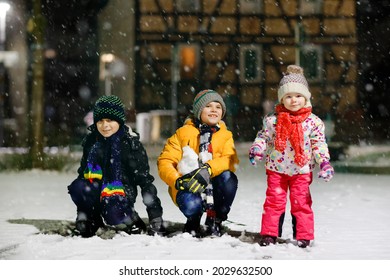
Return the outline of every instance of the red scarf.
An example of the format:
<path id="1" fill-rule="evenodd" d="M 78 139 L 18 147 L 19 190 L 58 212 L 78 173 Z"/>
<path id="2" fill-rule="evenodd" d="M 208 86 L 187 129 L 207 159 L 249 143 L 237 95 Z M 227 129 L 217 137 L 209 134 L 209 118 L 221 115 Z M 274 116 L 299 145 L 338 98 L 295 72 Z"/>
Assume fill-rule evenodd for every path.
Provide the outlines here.
<path id="1" fill-rule="evenodd" d="M 281 104 L 276 106 L 277 119 L 276 130 L 275 149 L 282 153 L 286 147 L 286 141 L 289 140 L 295 152 L 295 156 L 294 161 L 298 166 L 302 167 L 308 162 L 308 158 L 304 155 L 304 151 L 303 147 L 304 143 L 303 131 L 302 126 L 302 122 L 308 118 L 312 111 L 312 107 L 304 108 L 294 112 L 287 109 Z"/>

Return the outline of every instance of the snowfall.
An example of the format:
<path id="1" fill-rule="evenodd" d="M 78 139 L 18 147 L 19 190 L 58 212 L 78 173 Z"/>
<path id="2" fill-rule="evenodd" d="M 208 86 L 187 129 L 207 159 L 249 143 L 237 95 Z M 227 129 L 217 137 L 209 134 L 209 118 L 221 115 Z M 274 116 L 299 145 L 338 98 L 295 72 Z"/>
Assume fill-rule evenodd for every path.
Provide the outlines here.
<path id="1" fill-rule="evenodd" d="M 123 279 L 123 275 L 135 279 L 210 279 L 223 277 L 229 279 L 287 279 L 311 279 L 315 276 L 352 279 L 357 278 L 389 279 L 390 242 L 386 242 L 390 235 L 390 175 L 375 175 L 336 173 L 332 181 L 324 182 L 316 177 L 311 187 L 315 217 L 315 239 L 310 247 L 303 249 L 291 244 L 279 244 L 266 247 L 243 242 L 236 238 L 226 235 L 219 238 L 196 239 L 185 232 L 170 238 L 158 236 L 117 234 L 113 239 L 103 239 L 97 236 L 90 238 L 82 238 L 78 236 L 66 237 L 54 234 L 42 234 L 35 226 L 9 223 L 10 219 L 57 219 L 75 221 L 76 209 L 67 192 L 67 186 L 75 178 L 77 166 L 68 170 L 61 172 L 34 170 L 18 172 L 0 172 L 0 274 L 1 279 L 21 279 L 25 278 L 42 279 L 79 279 L 86 277 L 94 279 Z M 262 207 L 265 198 L 266 180 L 263 163 L 251 167 L 247 157 L 248 143 L 240 143 L 237 147 L 241 162 L 236 173 L 239 180 L 239 188 L 226 225 L 231 229 L 244 231 L 259 232 L 260 228 Z M 185 223 L 185 218 L 169 197 L 166 186 L 157 175 L 156 161 L 159 147 L 146 147 L 149 155 L 151 174 L 155 176 L 155 184 L 164 209 L 164 220 Z M 121 274 L 122 268 L 147 268 L 163 267 L 166 274 L 171 266 L 179 269 L 192 268 L 204 268 L 204 274 L 195 276 L 176 276 L 148 274 L 145 270 L 141 276 Z M 273 269 L 271 275 L 248 275 L 228 270 L 232 267 L 265 267 Z M 292 238 L 291 218 L 287 204 L 283 233 L 283 238 Z M 135 208 L 143 218 L 147 211 L 139 198 Z"/>

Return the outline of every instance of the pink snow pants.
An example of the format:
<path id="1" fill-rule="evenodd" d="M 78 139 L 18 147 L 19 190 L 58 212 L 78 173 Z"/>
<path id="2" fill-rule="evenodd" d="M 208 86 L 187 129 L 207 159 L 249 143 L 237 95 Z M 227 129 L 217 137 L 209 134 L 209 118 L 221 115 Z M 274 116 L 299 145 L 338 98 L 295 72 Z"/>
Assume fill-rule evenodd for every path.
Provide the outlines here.
<path id="1" fill-rule="evenodd" d="M 267 170 L 267 185 L 266 197 L 263 208 L 261 230 L 260 235 L 280 236 L 281 232 L 281 228 L 283 224 L 283 220 L 287 201 L 287 192 L 290 191 L 290 196 L 291 214 L 296 223 L 296 240 L 304 239 L 309 240 L 314 240 L 314 215 L 311 207 L 312 205 L 312 201 L 309 187 L 312 181 L 312 173 L 304 174 L 299 174 L 291 176 Z"/>

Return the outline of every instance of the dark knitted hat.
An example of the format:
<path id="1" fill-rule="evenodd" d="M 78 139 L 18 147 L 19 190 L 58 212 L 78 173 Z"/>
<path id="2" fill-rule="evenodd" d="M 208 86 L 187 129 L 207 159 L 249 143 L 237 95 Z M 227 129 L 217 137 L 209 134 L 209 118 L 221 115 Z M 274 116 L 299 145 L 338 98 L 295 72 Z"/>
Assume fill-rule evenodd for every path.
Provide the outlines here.
<path id="1" fill-rule="evenodd" d="M 125 109 L 124 105 L 120 99 L 116 96 L 111 95 L 109 96 L 103 96 L 98 99 L 95 104 L 93 112 L 94 122 L 95 123 L 102 119 L 106 118 L 109 119 L 117 121 L 118 123 L 122 125 L 124 124 L 126 119 L 125 114 Z"/>
<path id="2" fill-rule="evenodd" d="M 207 90 L 200 91 L 195 97 L 193 103 L 193 110 L 194 116 L 198 119 L 200 119 L 201 111 L 205 108 L 208 103 L 213 102 L 218 102 L 221 104 L 223 112 L 222 113 L 222 118 L 223 118 L 226 112 L 226 106 L 223 100 L 222 96 L 215 91 L 214 90 L 206 89 Z"/>

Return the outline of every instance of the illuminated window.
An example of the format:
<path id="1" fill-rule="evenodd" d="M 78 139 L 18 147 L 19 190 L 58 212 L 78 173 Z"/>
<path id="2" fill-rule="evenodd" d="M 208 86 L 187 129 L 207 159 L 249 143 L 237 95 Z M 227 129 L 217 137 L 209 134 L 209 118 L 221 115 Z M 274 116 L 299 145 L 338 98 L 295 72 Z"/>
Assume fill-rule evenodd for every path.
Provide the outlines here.
<path id="1" fill-rule="evenodd" d="M 240 79 L 241 83 L 255 83 L 261 81 L 261 64 L 262 66 L 261 59 L 261 47 L 252 45 L 241 45 L 240 48 Z"/>
<path id="2" fill-rule="evenodd" d="M 199 46 L 195 44 L 187 45 L 183 44 L 179 46 L 179 58 L 180 78 L 183 79 L 193 79 L 197 78 L 198 74 L 199 64 Z"/>

